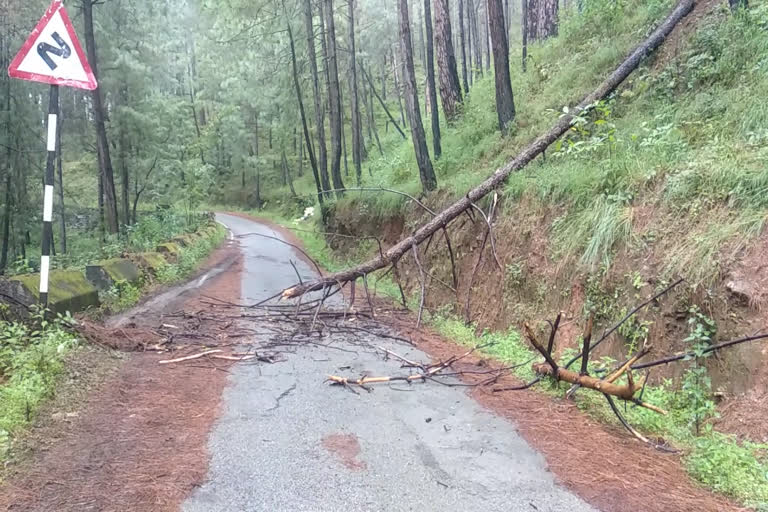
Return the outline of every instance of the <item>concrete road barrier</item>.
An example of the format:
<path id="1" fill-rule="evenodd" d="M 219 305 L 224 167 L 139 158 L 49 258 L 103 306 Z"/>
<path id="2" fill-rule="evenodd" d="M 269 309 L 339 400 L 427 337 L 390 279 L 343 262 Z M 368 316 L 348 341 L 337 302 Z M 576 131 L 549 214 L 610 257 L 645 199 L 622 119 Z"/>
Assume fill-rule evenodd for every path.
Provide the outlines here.
<path id="1" fill-rule="evenodd" d="M 86 277 L 98 290 L 105 291 L 110 289 L 119 282 L 127 282 L 133 284 L 138 283 L 141 275 L 138 266 L 128 259 L 110 259 L 86 266 Z"/>

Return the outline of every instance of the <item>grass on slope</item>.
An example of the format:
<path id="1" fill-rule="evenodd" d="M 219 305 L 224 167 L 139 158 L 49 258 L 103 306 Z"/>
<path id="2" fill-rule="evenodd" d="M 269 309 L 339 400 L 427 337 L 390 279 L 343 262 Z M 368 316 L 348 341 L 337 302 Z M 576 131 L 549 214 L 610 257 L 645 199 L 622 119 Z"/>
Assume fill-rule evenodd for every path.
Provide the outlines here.
<path id="1" fill-rule="evenodd" d="M 538 160 L 510 179 L 505 192 L 510 199 L 533 198 L 542 206 L 558 205 L 565 213 L 551 225 L 555 258 L 571 258 L 591 267 L 607 262 L 619 247 L 646 247 L 649 241 L 678 228 L 681 216 L 691 225 L 676 237 L 675 249 L 666 252 L 665 271 L 670 274 L 685 271 L 690 281 L 708 283 L 717 277 L 723 247 L 730 242 L 739 249 L 762 231 L 768 207 L 768 104 L 763 100 L 768 94 L 768 6 L 762 1 L 747 12 L 731 17 L 724 9 L 702 25 L 672 60 L 656 64 L 652 59 L 632 75 L 625 87 L 576 124 L 571 133 Z M 559 37 L 531 48 L 527 74 L 513 61 L 513 82 L 518 114 L 512 133 L 503 139 L 496 128 L 493 82 L 488 73 L 472 87 L 464 107 L 463 118 L 452 127 L 443 126 L 443 155 L 435 164 L 440 188 L 456 198 L 515 155 L 526 143 L 548 128 L 564 110 L 592 90 L 671 8 L 670 0 L 622 1 L 596 0 L 580 15 L 568 9 L 564 13 Z M 391 132 L 385 139 L 384 157 L 371 147 L 371 159 L 364 164 L 363 186 L 385 186 L 418 195 L 420 187 L 411 144 Z M 404 197 L 381 193 L 349 193 L 348 198 L 364 195 L 365 214 L 376 216 L 396 213 L 405 203 Z M 637 206 L 652 205 L 655 218 L 636 233 L 632 215 Z M 300 194 L 311 199 L 314 185 L 308 175 L 296 183 Z M 277 200 L 289 203 L 286 190 L 277 191 Z M 353 186 L 354 177 L 348 177 L 347 186 Z"/>

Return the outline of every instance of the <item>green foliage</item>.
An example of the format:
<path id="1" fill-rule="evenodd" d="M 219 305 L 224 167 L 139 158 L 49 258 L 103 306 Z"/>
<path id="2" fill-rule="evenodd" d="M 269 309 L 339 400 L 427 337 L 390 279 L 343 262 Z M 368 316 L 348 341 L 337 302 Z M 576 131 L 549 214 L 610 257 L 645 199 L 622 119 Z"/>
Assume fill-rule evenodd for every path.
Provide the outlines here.
<path id="1" fill-rule="evenodd" d="M 765 510 L 768 505 L 768 462 L 765 457 L 768 445 L 746 442 L 740 443 L 735 438 L 714 431 L 711 435 L 695 440 L 693 450 L 685 459 L 686 468 L 696 479 L 716 491 L 744 501 L 749 505 Z"/>
<path id="2" fill-rule="evenodd" d="M 215 235 L 198 238 L 191 246 L 181 248 L 176 262 L 167 264 L 157 270 L 156 279 L 161 283 L 168 284 L 179 281 L 193 272 L 202 260 L 208 256 L 222 241 L 226 236 L 226 232 L 224 228 L 219 225 L 216 225 Z"/>
<path id="3" fill-rule="evenodd" d="M 0 321 L 0 458 L 2 458 L 12 436 L 32 420 L 40 404 L 54 392 L 57 378 L 63 370 L 63 357 L 78 344 L 77 337 L 68 330 L 75 322 L 70 316 L 59 315 L 54 319 L 49 321 L 47 312 L 37 311 L 27 323 Z"/>
<path id="4" fill-rule="evenodd" d="M 683 407 L 687 410 L 689 418 L 688 425 L 695 430 L 696 435 L 700 435 L 703 422 L 709 418 L 717 415 L 715 403 L 712 399 L 711 382 L 706 367 L 702 365 L 702 360 L 710 355 L 703 352 L 711 345 L 716 334 L 716 326 L 714 320 L 702 313 L 698 306 L 692 306 L 689 311 L 688 323 L 690 328 L 689 336 L 684 340 L 690 347 L 695 354 L 690 367 L 683 376 L 680 398 L 683 402 Z"/>
<path id="5" fill-rule="evenodd" d="M 141 296 L 141 286 L 136 286 L 126 281 L 117 281 L 111 289 L 104 293 L 101 297 L 103 306 L 112 312 L 116 312 L 123 311 L 132 307 L 137 304 Z"/>

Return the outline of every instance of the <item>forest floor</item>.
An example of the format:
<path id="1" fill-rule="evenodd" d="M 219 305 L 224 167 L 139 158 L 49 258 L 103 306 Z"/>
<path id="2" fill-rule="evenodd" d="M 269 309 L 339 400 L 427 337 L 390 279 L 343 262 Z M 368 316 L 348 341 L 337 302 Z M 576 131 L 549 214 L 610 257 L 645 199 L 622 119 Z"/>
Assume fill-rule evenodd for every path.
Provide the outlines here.
<path id="1" fill-rule="evenodd" d="M 208 436 L 223 413 L 221 399 L 229 378 L 231 388 L 240 370 L 215 365 L 158 365 L 163 355 L 133 352 L 122 355 L 119 363 L 103 351 L 88 351 L 104 377 L 93 383 L 91 391 L 77 403 L 58 397 L 44 412 L 24 442 L 27 449 L 19 463 L 11 467 L 0 489 L 0 510 L 16 511 L 57 510 L 124 510 L 143 511 L 176 510 L 212 478 L 209 460 L 217 449 Z M 736 505 L 696 485 L 686 474 L 677 455 L 662 454 L 642 444 L 618 428 L 593 421 L 573 404 L 534 391 L 500 394 L 479 387 L 470 394 L 474 402 L 494 416 L 508 420 L 532 449 L 544 456 L 557 481 L 599 510 L 700 511 L 741 510 Z M 233 241 L 213 254 L 192 282 L 200 286 L 180 285 L 174 298 L 166 291 L 164 304 L 151 300 L 101 329 L 94 327 L 93 335 L 105 337 L 104 344 L 131 350 L 157 342 L 147 327 L 169 322 L 182 329 L 201 312 L 213 313 L 209 297 L 234 302 L 241 300 L 245 261 L 263 256 L 247 253 Z M 467 350 L 426 329 L 415 329 L 414 313 L 393 308 L 392 304 L 383 300 L 376 303 L 380 321 L 412 341 L 417 348 L 439 361 Z M 366 482 L 366 465 L 373 470 L 378 462 L 361 432 L 362 448 L 357 443 L 352 456 L 345 440 L 341 450 L 333 438 L 323 438 L 323 449 Z M 232 324 L 223 314 L 220 322 L 188 325 L 211 337 L 223 336 Z M 426 395 L 429 391 L 423 388 L 415 393 L 398 393 L 385 389 L 370 395 L 373 404 L 390 395 Z M 489 367 L 496 362 L 470 357 L 461 364 L 466 368 Z M 269 228 L 291 243 L 299 244 L 293 234 L 270 223 Z M 324 375 L 317 374 L 316 397 L 326 397 L 329 392 L 321 383 Z M 551 503 L 530 501 L 531 510 L 554 510 Z M 359 296 L 357 307 L 362 310 L 369 305 Z M 282 409 L 293 407 L 293 401 L 283 401 Z M 179 309 L 187 313 L 184 317 L 173 316 Z M 510 439 L 494 439 L 495 443 L 508 443 Z M 368 409 L 375 419 L 379 409 Z M 83 367 L 77 371 L 88 373 L 93 370 Z M 504 473 L 504 463 L 494 471 Z M 223 271 L 205 280 L 216 269 Z M 515 382 L 511 376 L 502 381 Z M 206 510 L 220 510 L 211 505 Z"/>

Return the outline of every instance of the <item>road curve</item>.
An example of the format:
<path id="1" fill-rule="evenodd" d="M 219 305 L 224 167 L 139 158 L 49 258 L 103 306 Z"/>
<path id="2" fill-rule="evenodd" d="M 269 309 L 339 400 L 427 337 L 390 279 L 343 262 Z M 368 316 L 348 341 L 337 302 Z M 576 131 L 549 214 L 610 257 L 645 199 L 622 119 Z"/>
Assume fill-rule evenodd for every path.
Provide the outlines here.
<path id="1" fill-rule="evenodd" d="M 398 372 L 399 365 L 344 340 L 333 340 L 338 350 L 308 346 L 272 365 L 234 367 L 223 400 L 221 415 L 208 441 L 211 458 L 208 479 L 182 506 L 185 512 L 248 511 L 471 511 L 592 511 L 590 506 L 555 482 L 543 459 L 517 433 L 514 425 L 482 408 L 461 389 L 429 384 L 407 388 L 383 387 L 358 395 L 322 384 L 325 376 L 332 373 L 389 375 Z M 297 281 L 290 259 L 305 278 L 314 274 L 289 246 L 261 237 L 243 237 L 240 243 L 244 258 L 242 299 L 247 302 L 265 299 Z M 266 225 L 220 213 L 216 218 L 237 236 L 252 232 L 281 237 Z M 427 356 L 412 347 L 385 340 L 375 340 L 375 344 L 386 346 L 411 359 L 429 360 Z"/>

